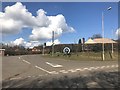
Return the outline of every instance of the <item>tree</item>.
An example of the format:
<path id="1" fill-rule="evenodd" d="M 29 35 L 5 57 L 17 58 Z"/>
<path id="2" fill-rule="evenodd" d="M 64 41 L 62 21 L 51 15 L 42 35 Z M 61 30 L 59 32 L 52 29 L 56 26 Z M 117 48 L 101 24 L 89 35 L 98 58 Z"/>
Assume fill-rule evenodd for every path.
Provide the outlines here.
<path id="1" fill-rule="evenodd" d="M 91 38 L 91 39 L 102 38 L 102 35 L 100 34 L 94 34 Z"/>
<path id="2" fill-rule="evenodd" d="M 78 44 L 81 44 L 81 39 L 79 39 Z"/>

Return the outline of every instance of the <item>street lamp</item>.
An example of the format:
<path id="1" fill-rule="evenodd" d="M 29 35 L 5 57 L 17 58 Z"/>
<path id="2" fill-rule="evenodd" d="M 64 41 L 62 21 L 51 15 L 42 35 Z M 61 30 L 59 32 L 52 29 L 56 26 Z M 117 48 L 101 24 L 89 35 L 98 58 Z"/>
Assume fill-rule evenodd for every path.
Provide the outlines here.
<path id="1" fill-rule="evenodd" d="M 54 31 L 52 31 L 52 57 L 54 54 Z"/>
<path id="2" fill-rule="evenodd" d="M 104 51 L 105 53 L 104 48 L 104 13 L 102 11 L 102 30 L 103 40 L 102 47 L 103 51 L 102 54 L 103 58 L 102 58 L 104 62 L 105 58 Z M 112 8 L 113 7 L 109 7 L 108 9 L 107 7 L 107 10 L 111 10 Z"/>

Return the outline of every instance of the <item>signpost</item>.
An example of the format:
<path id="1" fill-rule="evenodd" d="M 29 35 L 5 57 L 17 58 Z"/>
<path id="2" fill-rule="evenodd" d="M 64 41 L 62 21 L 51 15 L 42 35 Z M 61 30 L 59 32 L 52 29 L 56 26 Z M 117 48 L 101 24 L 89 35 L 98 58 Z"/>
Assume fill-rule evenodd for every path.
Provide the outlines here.
<path id="1" fill-rule="evenodd" d="M 68 55 L 69 53 L 70 55 L 70 48 L 69 47 L 65 47 L 63 50 L 64 54 Z"/>

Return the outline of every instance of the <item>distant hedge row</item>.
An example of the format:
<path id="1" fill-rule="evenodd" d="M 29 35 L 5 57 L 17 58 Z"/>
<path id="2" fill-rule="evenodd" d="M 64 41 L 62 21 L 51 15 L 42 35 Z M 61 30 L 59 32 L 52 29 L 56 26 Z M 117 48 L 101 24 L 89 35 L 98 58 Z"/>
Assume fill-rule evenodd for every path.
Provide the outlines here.
<path id="1" fill-rule="evenodd" d="M 9 50 L 5 50 L 5 55 L 7 55 L 11 56 L 12 54 L 12 56 L 17 55 L 22 55 L 35 54 L 41 54 L 43 52 L 34 52 L 25 50 L 23 51 L 19 51 Z"/>
<path id="2" fill-rule="evenodd" d="M 64 47 L 68 47 L 72 50 L 70 51 L 74 53 L 76 52 L 89 51 L 97 52 L 101 52 L 102 50 L 102 44 L 87 45 L 77 44 L 62 44 L 60 45 L 56 45 L 54 46 L 54 50 L 55 54 L 57 52 L 63 53 L 63 52 Z M 29 49 L 26 49 L 22 47 L 23 48 L 18 48 L 18 50 L 17 50 L 13 48 L 5 48 L 6 50 L 5 51 L 5 55 L 20 55 L 35 54 L 42 54 L 42 48 L 40 48 L 40 51 L 33 51 Z M 50 54 L 52 51 L 52 47 L 48 46 L 50 47 L 45 47 L 45 50 L 44 50 L 46 54 Z M 105 51 L 111 51 L 112 47 L 112 45 L 110 44 L 105 44 Z M 119 50 L 120 52 L 120 44 L 114 44 L 114 50 L 118 51 Z M 37 49 L 39 49 L 38 47 Z"/>

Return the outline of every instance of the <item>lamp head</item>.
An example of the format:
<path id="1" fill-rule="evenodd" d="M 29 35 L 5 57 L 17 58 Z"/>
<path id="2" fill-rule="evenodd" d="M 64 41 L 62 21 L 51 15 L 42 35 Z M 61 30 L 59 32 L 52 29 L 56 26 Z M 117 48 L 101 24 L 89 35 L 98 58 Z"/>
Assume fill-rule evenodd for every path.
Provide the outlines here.
<path id="1" fill-rule="evenodd" d="M 107 10 L 111 10 L 112 8 L 113 7 L 109 7 L 108 9 L 107 7 Z"/>

